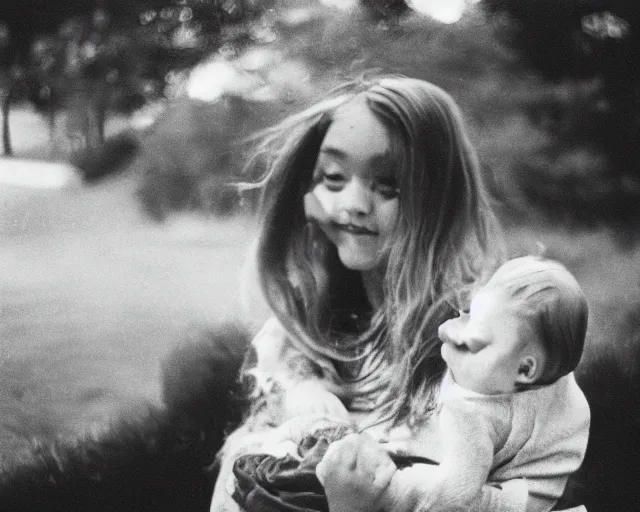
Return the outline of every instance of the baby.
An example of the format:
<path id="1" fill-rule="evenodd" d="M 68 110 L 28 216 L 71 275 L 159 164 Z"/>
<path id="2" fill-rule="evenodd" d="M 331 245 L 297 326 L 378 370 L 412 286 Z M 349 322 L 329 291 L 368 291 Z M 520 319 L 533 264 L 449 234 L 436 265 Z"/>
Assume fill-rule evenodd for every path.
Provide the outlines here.
<path id="1" fill-rule="evenodd" d="M 366 434 L 353 434 L 331 444 L 315 471 L 325 490 L 331 512 L 441 510 L 496 510 L 481 491 L 485 483 L 510 488 L 511 503 L 501 505 L 509 510 L 548 511 L 563 493 L 568 475 L 577 470 L 583 460 L 587 444 L 590 416 L 588 405 L 572 374 L 582 355 L 588 316 L 587 301 L 575 278 L 560 263 L 537 257 L 528 256 L 511 260 L 501 266 L 487 283 L 473 295 L 469 310 L 441 325 L 438 334 L 443 343 L 441 353 L 448 367 L 441 384 L 437 419 L 441 449 L 440 465 L 417 464 L 398 470 L 387 453 L 410 450 L 392 437 L 386 446 Z M 563 478 L 549 478 L 550 474 L 567 476 Z"/>

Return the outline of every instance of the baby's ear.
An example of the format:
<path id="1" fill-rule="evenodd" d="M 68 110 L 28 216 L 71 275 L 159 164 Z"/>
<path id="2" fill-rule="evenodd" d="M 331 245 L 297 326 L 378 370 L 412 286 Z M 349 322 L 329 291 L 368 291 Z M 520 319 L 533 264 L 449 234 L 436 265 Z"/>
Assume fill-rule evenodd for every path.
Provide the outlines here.
<path id="1" fill-rule="evenodd" d="M 543 368 L 540 359 L 534 355 L 530 354 L 527 354 L 520 359 L 516 377 L 516 383 L 520 384 L 531 385 L 541 376 Z"/>

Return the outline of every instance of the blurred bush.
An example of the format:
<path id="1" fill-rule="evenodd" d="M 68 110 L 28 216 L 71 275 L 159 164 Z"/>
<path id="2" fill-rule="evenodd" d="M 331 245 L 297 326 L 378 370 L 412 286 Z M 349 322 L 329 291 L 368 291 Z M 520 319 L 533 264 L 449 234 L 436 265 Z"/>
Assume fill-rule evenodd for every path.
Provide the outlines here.
<path id="1" fill-rule="evenodd" d="M 227 96 L 213 103 L 187 99 L 172 102 L 141 139 L 139 151 L 132 165 L 141 176 L 138 194 L 146 211 L 156 220 L 163 220 L 169 212 L 180 210 L 189 210 L 217 215 L 226 215 L 236 212 L 240 206 L 240 196 L 234 184 L 239 178 L 239 171 L 245 162 L 242 141 L 254 130 L 277 117 L 273 104 L 252 102 L 240 97 Z"/>
<path id="2" fill-rule="evenodd" d="M 249 339 L 249 333 L 239 325 L 221 324 L 176 348 L 163 364 L 163 406 L 151 407 L 133 417 L 122 417 L 103 430 L 72 440 L 34 441 L 32 446 L 24 450 L 9 464 L 5 459 L 0 469 L 0 511 L 7 512 L 156 511 L 194 512 L 208 511 L 217 469 L 211 466 L 224 440 L 225 431 L 238 421 L 245 406 L 238 398 L 237 376 Z"/>
<path id="3" fill-rule="evenodd" d="M 81 171 L 86 181 L 91 182 L 99 179 L 111 173 L 113 169 L 123 167 L 128 164 L 138 151 L 139 147 L 139 142 L 136 134 L 131 131 L 123 131 L 113 136 L 108 138 L 101 144 L 95 147 L 89 147 L 72 153 L 69 158 L 70 162 Z"/>
<path id="4" fill-rule="evenodd" d="M 640 154 L 637 150 L 640 138 L 640 4 L 634 0 L 542 0 L 535 2 L 523 2 L 519 0 L 484 0 L 483 6 L 491 16 L 497 40 L 516 52 L 521 62 L 543 79 L 543 87 L 525 103 L 525 108 L 532 121 L 549 135 L 549 141 L 523 169 L 523 191 L 533 204 L 544 206 L 547 219 L 567 218 L 573 222 L 593 224 L 603 221 L 615 224 L 631 224 L 637 221 L 640 202 Z"/>
<path id="5" fill-rule="evenodd" d="M 470 4 L 461 20 L 447 25 L 413 11 L 405 0 L 359 0 L 351 10 L 340 10 L 317 0 L 233 0 L 222 2 L 179 0 L 139 0 L 135 2 L 75 0 L 48 15 L 38 4 L 12 1 L 0 10 L 0 89 L 4 92 L 5 152 L 10 150 L 8 118 L 11 102 L 28 97 L 48 118 L 53 131 L 59 116 L 75 151 L 71 157 L 91 179 L 125 167 L 132 156 L 143 179 L 139 194 L 147 211 L 158 220 L 172 210 L 191 209 L 226 215 L 237 208 L 237 195 L 226 184 L 241 172 L 244 148 L 238 144 L 245 136 L 303 106 L 340 81 L 373 70 L 396 72 L 432 81 L 450 92 L 466 112 L 491 185 L 507 218 L 562 219 L 571 224 L 627 223 L 639 217 L 640 181 L 637 144 L 640 139 L 640 99 L 638 95 L 640 6 L 632 1 L 487 0 Z M 128 112 L 149 101 L 159 104 L 169 99 L 169 106 L 151 130 L 103 142 L 106 117 L 115 112 Z M 199 76 L 198 90 L 206 94 L 208 103 L 185 100 Z M 222 84 L 223 64 L 237 72 L 235 85 Z"/>
<path id="6" fill-rule="evenodd" d="M 347 77 L 357 77 L 372 71 L 395 72 L 428 80 L 448 90 L 461 105 L 467 117 L 490 184 L 503 213 L 509 220 L 536 218 L 584 225 L 627 222 L 637 217 L 640 192 L 637 176 L 617 166 L 601 133 L 613 130 L 616 119 L 610 115 L 610 106 L 600 78 L 565 76 L 551 80 L 539 71 L 499 34 L 507 21 L 497 21 L 478 8 L 470 9 L 459 22 L 448 25 L 406 9 L 393 9 L 385 16 L 367 6 L 346 12 L 325 7 L 314 1 L 294 3 L 281 0 L 259 26 L 269 37 L 257 36 L 241 48 L 225 46 L 213 59 L 221 58 L 250 77 L 251 82 L 237 98 L 216 103 L 235 102 L 235 106 L 210 106 L 210 120 L 201 120 L 184 102 L 171 108 L 176 121 L 164 116 L 156 125 L 185 122 L 184 134 L 191 132 L 187 126 L 200 126 L 198 134 L 175 138 L 177 159 L 155 149 L 147 162 L 157 161 L 145 169 L 144 197 L 151 211 L 198 207 L 217 212 L 213 204 L 228 205 L 226 191 L 219 203 L 209 192 L 225 179 L 237 176 L 243 164 L 241 146 L 232 160 L 225 160 L 223 146 L 275 121 L 312 100 Z M 187 147 L 200 152 L 212 136 L 207 157 L 199 162 Z M 207 123 L 225 128 L 212 132 Z M 158 128 L 169 136 L 171 128 Z M 172 109 L 186 109 L 180 116 Z M 217 209 L 227 213 L 227 205 Z"/>

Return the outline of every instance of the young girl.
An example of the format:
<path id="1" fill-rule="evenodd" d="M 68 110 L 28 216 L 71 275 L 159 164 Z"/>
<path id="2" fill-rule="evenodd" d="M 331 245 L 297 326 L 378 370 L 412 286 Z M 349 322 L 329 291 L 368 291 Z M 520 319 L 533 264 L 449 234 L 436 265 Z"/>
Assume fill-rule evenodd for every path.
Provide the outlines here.
<path id="1" fill-rule="evenodd" d="M 406 439 L 393 440 L 384 448 L 367 436 L 349 436 L 331 444 L 317 467 L 317 475 L 324 486 L 331 512 L 352 512 L 378 510 L 389 512 L 477 510 L 481 487 L 488 480 L 498 485 L 505 481 L 522 478 L 519 509 L 526 510 L 549 510 L 563 491 L 564 483 L 561 478 L 549 479 L 551 473 L 566 475 L 578 469 L 585 455 L 589 430 L 589 407 L 572 374 L 581 357 L 587 325 L 588 309 L 584 294 L 573 276 L 559 263 L 535 257 L 515 258 L 501 266 L 487 284 L 474 293 L 469 312 L 446 322 L 439 328 L 443 357 L 449 367 L 440 388 L 438 419 L 442 452 L 439 466 L 419 464 L 398 471 L 387 453 L 410 448 Z"/>
<path id="2" fill-rule="evenodd" d="M 480 173 L 477 157 L 467 137 L 459 109 L 447 93 L 430 83 L 405 77 L 387 76 L 368 81 L 353 81 L 335 90 L 324 100 L 267 131 L 254 161 L 264 163 L 262 227 L 257 250 L 257 268 L 263 293 L 274 314 L 254 340 L 243 372 L 253 380 L 251 411 L 243 425 L 230 435 L 221 453 L 221 466 L 210 510 L 234 509 L 230 494 L 233 484 L 231 469 L 237 456 L 263 446 L 269 432 L 291 417 L 308 414 L 325 414 L 366 425 L 374 418 L 385 418 L 369 431 L 379 439 L 395 431 L 419 435 L 423 450 L 437 452 L 438 441 L 429 425 L 444 367 L 436 328 L 460 306 L 462 291 L 485 279 L 501 259 L 501 238 Z M 501 489 L 486 485 L 482 491 L 488 510 L 508 494 L 508 483 Z M 552 473 L 546 477 L 564 482 L 565 476 Z"/>

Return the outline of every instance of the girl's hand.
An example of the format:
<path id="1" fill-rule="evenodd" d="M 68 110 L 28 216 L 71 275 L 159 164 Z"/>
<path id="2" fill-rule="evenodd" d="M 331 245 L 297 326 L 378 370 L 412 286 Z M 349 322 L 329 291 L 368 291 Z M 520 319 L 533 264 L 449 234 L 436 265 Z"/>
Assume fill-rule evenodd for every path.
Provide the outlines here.
<path id="1" fill-rule="evenodd" d="M 344 422 L 350 422 L 349 414 L 346 408 L 338 398 L 332 393 L 325 389 L 319 381 L 315 380 L 309 380 L 298 383 L 284 393 L 283 404 L 284 414 L 285 418 L 292 418 L 298 416 L 305 416 L 310 415 L 331 417 Z"/>
<path id="2" fill-rule="evenodd" d="M 286 421 L 284 423 L 268 432 L 264 437 L 265 441 L 265 445 L 273 445 L 281 443 L 290 442 L 294 443 L 296 446 L 302 441 L 304 437 L 316 431 L 328 428 L 340 426 L 350 428 L 350 424 L 337 420 L 333 417 L 322 415 L 312 415 L 297 416 Z"/>
<path id="3" fill-rule="evenodd" d="M 349 428 L 349 425 L 338 421 L 334 418 L 321 415 L 305 415 L 294 417 L 286 421 L 281 425 L 264 434 L 262 443 L 260 447 L 257 451 L 270 454 L 279 457 L 283 457 L 288 454 L 298 459 L 301 458 L 298 452 L 298 448 L 302 440 L 308 435 L 320 429 L 335 427 L 342 425 Z"/>
<path id="4" fill-rule="evenodd" d="M 350 434 L 342 439 L 331 444 L 321 462 L 317 465 L 316 473 L 325 490 L 327 496 L 330 512 L 370 512 L 378 509 L 378 503 L 383 493 L 388 487 L 397 468 L 387 453 L 370 435 L 366 434 Z"/>

